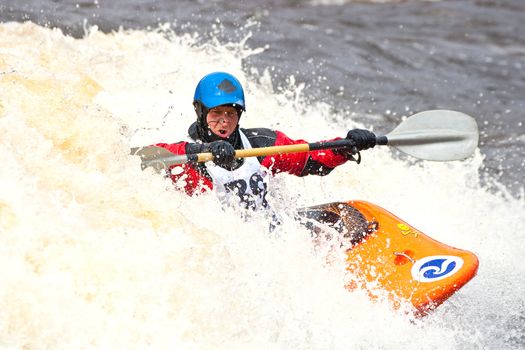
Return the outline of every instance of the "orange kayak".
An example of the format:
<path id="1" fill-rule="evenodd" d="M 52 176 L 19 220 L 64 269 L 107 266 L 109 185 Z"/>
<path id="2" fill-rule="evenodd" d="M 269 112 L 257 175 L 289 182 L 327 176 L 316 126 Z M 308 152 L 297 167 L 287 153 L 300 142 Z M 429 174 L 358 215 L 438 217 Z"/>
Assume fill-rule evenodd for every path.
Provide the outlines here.
<path id="1" fill-rule="evenodd" d="M 359 287 L 365 288 L 373 299 L 385 292 L 396 308 L 403 301 L 408 301 L 414 306 L 416 315 L 424 315 L 441 304 L 475 276 L 479 263 L 478 258 L 471 252 L 449 246 L 431 238 L 379 206 L 363 201 L 329 203 L 304 209 L 300 215 L 331 227 L 342 233 L 343 237 L 351 242 L 351 248 L 346 251 L 347 257 L 348 269 L 355 277 L 347 288 L 352 289 Z M 311 230 L 317 224 L 311 224 Z"/>

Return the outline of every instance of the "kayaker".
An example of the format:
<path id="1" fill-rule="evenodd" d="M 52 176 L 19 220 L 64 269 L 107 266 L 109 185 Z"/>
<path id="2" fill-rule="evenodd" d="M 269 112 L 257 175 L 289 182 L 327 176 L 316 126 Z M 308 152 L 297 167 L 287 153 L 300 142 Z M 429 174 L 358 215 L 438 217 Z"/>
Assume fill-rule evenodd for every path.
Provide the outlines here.
<path id="1" fill-rule="evenodd" d="M 264 128 L 243 129 L 239 127 L 239 119 L 246 108 L 244 92 L 241 84 L 233 75 L 222 72 L 214 72 L 203 77 L 198 83 L 195 91 L 193 103 L 198 119 L 188 129 L 190 139 L 172 144 L 160 143 L 156 145 L 164 148 L 175 154 L 188 154 L 206 152 L 211 152 L 214 157 L 213 162 L 201 163 L 189 163 L 170 167 L 169 177 L 190 195 L 214 189 L 221 199 L 239 201 L 246 207 L 254 209 L 267 207 L 266 196 L 268 175 L 285 172 L 298 176 L 315 175 L 323 176 L 328 174 L 336 167 L 350 160 L 357 161 L 354 157 L 355 153 L 375 146 L 376 138 L 372 132 L 360 129 L 354 129 L 349 131 L 345 138 L 353 140 L 355 149 L 323 150 L 300 153 L 280 154 L 258 157 L 235 158 L 235 150 L 253 148 L 307 143 L 303 140 L 292 140 L 281 131 Z"/>

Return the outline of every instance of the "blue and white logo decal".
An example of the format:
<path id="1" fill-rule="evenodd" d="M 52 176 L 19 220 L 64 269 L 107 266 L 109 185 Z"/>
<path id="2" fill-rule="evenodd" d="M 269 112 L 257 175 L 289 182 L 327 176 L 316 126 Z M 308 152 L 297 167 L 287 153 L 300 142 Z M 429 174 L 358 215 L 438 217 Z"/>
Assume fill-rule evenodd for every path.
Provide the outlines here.
<path id="1" fill-rule="evenodd" d="M 456 256 L 450 256 L 441 255 L 437 256 L 430 256 L 417 260 L 411 269 L 412 277 L 419 282 L 432 282 L 440 280 L 450 276 L 459 271 L 463 265 L 463 259 Z"/>

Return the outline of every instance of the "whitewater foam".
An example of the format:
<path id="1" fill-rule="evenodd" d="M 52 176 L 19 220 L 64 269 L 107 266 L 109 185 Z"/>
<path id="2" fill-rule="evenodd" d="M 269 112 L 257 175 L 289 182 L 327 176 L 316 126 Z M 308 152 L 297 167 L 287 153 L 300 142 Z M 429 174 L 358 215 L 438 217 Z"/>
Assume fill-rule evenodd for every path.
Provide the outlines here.
<path id="1" fill-rule="evenodd" d="M 523 344 L 524 268 L 519 262 L 523 254 L 524 200 L 483 188 L 479 180 L 484 158 L 479 152 L 466 162 L 441 163 L 415 162 L 382 147 L 363 152 L 363 164 L 346 164 L 324 178 L 277 175 L 269 201 L 284 214 L 284 224 L 276 233 L 268 233 L 268 222 L 256 216 L 247 222 L 230 209 L 223 209 L 212 194 L 190 198 L 172 188 L 168 180 L 150 170 L 141 171 L 139 158 L 128 155 L 131 146 L 183 139 L 194 116 L 191 104 L 194 85 L 204 73 L 224 69 L 236 75 L 246 87 L 248 112 L 241 118 L 242 127 L 269 126 L 283 131 L 291 137 L 313 141 L 344 135 L 348 128 L 361 126 L 345 115 L 333 115 L 329 105 L 306 101 L 291 77 L 286 91 L 274 91 L 270 72 L 243 68 L 243 59 L 258 52 L 245 49 L 242 43 L 198 45 L 192 36 L 179 36 L 168 27 L 150 31 L 122 31 L 105 34 L 92 27 L 81 40 L 67 37 L 59 31 L 27 23 L 1 23 L 0 28 L 0 278 L 0 345 L 15 348 L 139 348 L 232 349 L 459 348 L 513 348 Z M 361 290 L 351 293 L 344 289 L 344 265 L 329 265 L 302 228 L 289 217 L 290 203 L 299 206 L 360 198 L 379 204 L 436 239 L 475 252 L 481 260 L 478 276 L 431 315 L 421 320 L 390 308 L 387 302 L 371 302 Z M 364 125 L 384 134 L 381 125 Z"/>

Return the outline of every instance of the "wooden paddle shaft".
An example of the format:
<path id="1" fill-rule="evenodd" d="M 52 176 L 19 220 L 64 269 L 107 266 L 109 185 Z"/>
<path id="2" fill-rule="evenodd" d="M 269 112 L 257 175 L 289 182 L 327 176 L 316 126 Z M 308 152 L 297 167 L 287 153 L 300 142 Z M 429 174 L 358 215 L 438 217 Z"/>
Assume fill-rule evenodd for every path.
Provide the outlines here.
<path id="1" fill-rule="evenodd" d="M 340 140 L 311 143 L 278 146 L 274 146 L 248 149 L 236 150 L 235 155 L 236 158 L 254 157 L 280 154 L 308 152 L 309 151 L 327 149 L 334 149 L 351 147 L 354 145 L 353 141 L 345 139 L 340 139 Z M 213 155 L 210 153 L 200 153 L 194 155 L 193 159 L 189 158 L 191 161 L 204 162 L 213 160 Z"/>

